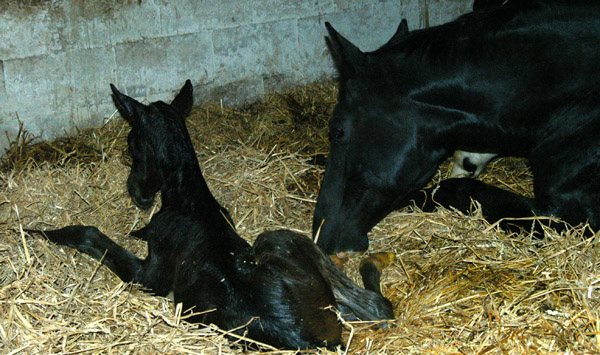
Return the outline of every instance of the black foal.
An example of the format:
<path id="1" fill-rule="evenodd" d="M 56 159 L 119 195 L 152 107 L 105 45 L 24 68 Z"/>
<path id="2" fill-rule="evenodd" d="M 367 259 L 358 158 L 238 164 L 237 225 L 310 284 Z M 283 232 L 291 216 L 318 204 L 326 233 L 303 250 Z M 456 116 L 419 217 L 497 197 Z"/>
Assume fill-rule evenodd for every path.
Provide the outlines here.
<path id="1" fill-rule="evenodd" d="M 215 325 L 277 347 L 294 349 L 324 346 L 332 348 L 340 344 L 342 328 L 335 313 L 329 306 L 339 309 L 347 319 L 378 320 L 394 318 L 390 302 L 382 296 L 377 285 L 369 290 L 358 287 L 342 273 L 330 258 L 321 252 L 309 238 L 289 231 L 274 231 L 261 234 L 252 247 L 235 232 L 228 212 L 213 197 L 202 175 L 185 123 L 193 103 L 192 86 L 189 79 L 171 104 L 158 101 L 147 106 L 121 93 L 111 84 L 114 101 L 119 111 L 131 126 L 127 143 L 133 161 L 127 183 L 128 192 L 136 205 L 144 209 L 151 207 L 155 195 L 160 191 L 162 196 L 162 207 L 147 226 L 131 234 L 148 241 L 148 257 L 140 259 L 114 242 L 95 227 L 71 226 L 57 230 L 39 232 L 55 243 L 72 247 L 101 261 L 124 281 L 138 283 L 157 295 L 165 296 L 172 292 L 175 301 L 194 314 L 188 319 L 193 322 Z"/>

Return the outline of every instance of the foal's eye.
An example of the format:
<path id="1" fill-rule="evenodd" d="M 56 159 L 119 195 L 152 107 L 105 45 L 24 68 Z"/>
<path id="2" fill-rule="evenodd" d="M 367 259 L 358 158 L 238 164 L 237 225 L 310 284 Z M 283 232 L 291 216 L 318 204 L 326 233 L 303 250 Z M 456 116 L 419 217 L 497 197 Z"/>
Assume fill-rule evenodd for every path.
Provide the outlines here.
<path id="1" fill-rule="evenodd" d="M 331 137 L 335 139 L 339 139 L 343 137 L 344 135 L 344 130 L 340 128 L 333 128 L 331 132 Z"/>

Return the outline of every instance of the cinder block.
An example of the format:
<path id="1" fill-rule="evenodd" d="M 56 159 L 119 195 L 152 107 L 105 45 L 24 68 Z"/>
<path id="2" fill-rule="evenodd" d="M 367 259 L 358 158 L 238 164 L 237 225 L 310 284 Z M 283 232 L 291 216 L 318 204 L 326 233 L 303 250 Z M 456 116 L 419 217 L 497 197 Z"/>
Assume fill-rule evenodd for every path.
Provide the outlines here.
<path id="1" fill-rule="evenodd" d="M 168 35 L 178 35 L 199 32 L 206 28 L 206 11 L 202 11 L 207 5 L 207 1 L 197 1 L 174 0 L 160 4 L 160 24 Z"/>
<path id="2" fill-rule="evenodd" d="M 0 136 L 0 155 L 4 155 L 9 147 L 11 142 L 15 140 L 17 135 L 18 129 L 18 121 L 14 124 L 9 121 L 3 122 L 5 121 L 0 121 L 0 132 L 3 132 Z M 0 110 L 0 114 L 5 115 L 1 112 Z"/>
<path id="3" fill-rule="evenodd" d="M 240 105 L 246 102 L 252 102 L 263 96 L 265 91 L 263 81 L 261 77 L 253 77 L 223 85 L 197 85 L 194 89 L 196 99 L 202 103 L 207 102 L 221 102 L 225 105 L 231 106 L 234 105 Z"/>
<path id="4" fill-rule="evenodd" d="M 334 0 L 336 8 L 333 12 L 344 12 L 350 10 L 360 9 L 365 7 L 365 6 L 369 3 L 361 0 Z M 382 2 L 386 0 L 384 0 L 383 1 L 379 1 Z"/>
<path id="5" fill-rule="evenodd" d="M 72 125 L 73 129 L 80 129 L 85 127 L 102 125 L 105 121 L 111 117 L 114 119 L 120 119 L 111 98 L 110 101 L 96 104 L 80 105 L 72 107 L 71 115 L 72 119 Z M 110 90 L 109 88 L 105 95 L 110 99 Z"/>
<path id="6" fill-rule="evenodd" d="M 210 0 L 198 1 L 190 1 L 180 0 L 178 1 L 170 1 L 168 5 L 164 7 L 161 20 L 168 24 L 167 27 L 174 27 L 179 29 L 183 32 L 196 32 L 202 30 L 211 30 L 243 26 L 252 24 L 254 20 L 251 15 L 251 8 L 255 6 L 254 2 Z"/>
<path id="7" fill-rule="evenodd" d="M 427 3 L 429 15 L 430 26 L 436 26 L 448 22 L 465 13 L 471 11 L 473 1 L 453 0 L 428 0 Z"/>
<path id="8" fill-rule="evenodd" d="M 177 18 L 177 27 L 188 28 L 218 30 L 227 28 L 238 27 L 254 24 L 272 22 L 309 16 L 315 16 L 319 14 L 335 11 L 334 0 L 322 0 L 300 1 L 278 0 L 232 1 L 211 0 L 197 1 L 172 1 L 164 8 L 164 12 L 175 13 L 175 16 L 162 16 L 163 20 Z"/>
<path id="9" fill-rule="evenodd" d="M 69 71 L 65 53 L 59 53 L 50 55 L 4 61 L 4 65 L 6 94 L 11 106 L 10 110 L 18 112 L 21 119 L 25 121 L 30 117 L 49 116 L 54 112 L 63 111 L 71 98 Z M 37 112 L 41 114 L 33 114 Z"/>
<path id="10" fill-rule="evenodd" d="M 47 56 L 35 57 L 5 61 L 4 65 L 6 84 L 6 106 L 1 110 L 8 113 L 8 122 L 14 125 L 12 132 L 16 132 L 19 120 L 23 123 L 24 129 L 43 140 L 51 139 L 59 135 L 64 135 L 72 129 L 71 106 L 71 96 L 68 66 L 64 52 Z"/>
<path id="11" fill-rule="evenodd" d="M 142 40 L 130 43 L 121 43 L 115 47 L 116 67 L 116 85 L 133 97 L 140 98 L 177 89 L 189 78 L 195 83 L 202 83 L 212 79 L 209 75 L 212 71 L 212 52 L 210 38 L 206 32 L 201 32 L 187 35 Z"/>
<path id="12" fill-rule="evenodd" d="M 31 112 L 28 122 L 24 122 L 24 128 L 29 132 L 34 134 L 39 140 L 50 140 L 55 137 L 66 136 L 72 133 L 75 127 L 72 121 L 71 112 L 70 110 L 66 111 L 53 111 L 52 113 L 36 112 Z"/>
<path id="13" fill-rule="evenodd" d="M 261 76 L 268 73 L 275 74 L 290 72 L 292 68 L 291 63 L 293 57 L 297 50 L 296 23 L 295 19 L 275 22 L 253 25 L 214 31 L 213 35 L 215 70 L 215 80 L 217 84 L 225 84 L 255 76 Z"/>
<path id="14" fill-rule="evenodd" d="M 320 0 L 319 3 L 319 10 L 318 14 L 315 14 L 318 16 L 329 13 L 333 13 L 334 12 L 339 11 L 339 7 L 338 2 L 337 0 Z M 302 14 L 301 18 L 311 17 L 313 17 L 306 14 Z"/>
<path id="15" fill-rule="evenodd" d="M 340 33 L 364 51 L 370 51 L 378 48 L 389 40 L 395 31 L 402 18 L 407 18 L 410 27 L 414 29 L 418 26 L 419 12 L 417 0 L 399 2 L 391 1 L 383 2 L 350 11 L 335 12 L 319 16 L 303 18 L 298 21 L 298 42 L 297 55 L 294 61 L 294 70 L 301 81 L 315 80 L 325 75 L 335 74 L 332 58 L 325 44 L 327 33 L 324 23 L 329 20 Z M 359 2 L 347 3 L 343 6 L 358 6 Z"/>
<path id="16" fill-rule="evenodd" d="M 275 92 L 280 91 L 285 88 L 295 84 L 298 80 L 294 73 L 286 73 L 282 74 L 278 74 L 266 75 L 262 77 L 264 92 L 266 94 Z"/>
<path id="17" fill-rule="evenodd" d="M 12 100 L 7 97 L 4 82 L 3 61 L 0 61 L 0 84 L 2 84 L 0 87 L 0 155 L 4 155 L 6 149 L 8 149 L 10 141 L 15 141 L 19 127 L 19 117 L 16 111 L 17 107 L 11 102 Z"/>
<path id="18" fill-rule="evenodd" d="M 377 49 L 391 38 L 401 20 L 402 12 L 403 8 L 399 4 L 388 6 L 387 11 L 381 11 L 381 8 L 367 7 L 349 12 L 340 12 L 326 15 L 327 20 L 330 21 L 334 28 L 363 51 L 371 51 Z"/>
<path id="19" fill-rule="evenodd" d="M 237 27 L 251 24 L 253 20 L 249 14 L 248 8 L 253 6 L 253 3 L 238 1 L 205 0 L 207 1 L 183 2 L 178 5 L 184 11 L 178 11 L 184 22 L 195 22 L 199 25 L 201 29 L 208 30 L 219 30 L 225 28 Z"/>
<path id="20" fill-rule="evenodd" d="M 0 59 L 4 60 L 15 59 L 48 54 L 53 51 L 59 50 L 60 46 L 57 33 L 54 30 L 54 25 L 51 19 L 48 8 L 44 7 L 37 11 L 31 13 L 5 12 L 0 14 Z"/>
<path id="21" fill-rule="evenodd" d="M 5 80 L 4 69 L 4 61 L 0 60 L 0 100 L 4 97 L 6 96 Z M 1 104 L 0 107 L 2 107 Z"/>
<path id="22" fill-rule="evenodd" d="M 56 24 L 56 29 L 61 47 L 65 50 L 86 49 L 91 48 L 108 47 L 112 44 L 110 29 L 110 25 L 106 19 L 102 18 L 95 18 L 85 21 L 75 21 L 68 18 Z"/>
<path id="23" fill-rule="evenodd" d="M 420 13 L 419 2 L 418 0 L 413 0 L 402 4 L 400 11 L 399 17 L 396 19 L 398 20 L 396 26 L 403 19 L 407 19 L 409 30 L 413 30 L 420 29 L 419 22 Z M 394 33 L 397 28 L 397 26 L 393 28 Z"/>
<path id="24" fill-rule="evenodd" d="M 279 21 L 289 19 L 296 19 L 301 16 L 317 16 L 328 8 L 327 4 L 332 2 L 328 0 L 323 1 L 300 1 L 278 0 L 254 0 L 251 6 L 245 6 L 246 15 L 250 17 L 252 23 L 261 23 Z"/>
<path id="25" fill-rule="evenodd" d="M 134 3 L 115 10 L 107 20 L 110 27 L 110 39 L 113 45 L 116 45 L 127 42 L 136 42 L 145 39 L 157 38 L 168 35 L 161 25 L 160 18 L 160 8 L 154 5 L 154 1 L 133 2 Z"/>
<path id="26" fill-rule="evenodd" d="M 66 61 L 69 65 L 65 74 L 69 75 L 69 84 L 71 92 L 71 107 L 95 105 L 110 102 L 110 93 L 109 84 L 116 82 L 115 63 L 115 54 L 113 48 L 101 47 L 99 48 L 94 48 L 75 50 L 66 54 Z"/>
<path id="27" fill-rule="evenodd" d="M 293 63 L 293 69 L 300 81 L 305 82 L 315 80 L 326 75 L 331 75 L 335 74 L 334 66 L 329 52 L 326 46 L 325 38 L 327 32 L 324 24 L 328 15 L 320 16 L 305 18 L 298 21 L 298 44 L 296 57 Z"/>

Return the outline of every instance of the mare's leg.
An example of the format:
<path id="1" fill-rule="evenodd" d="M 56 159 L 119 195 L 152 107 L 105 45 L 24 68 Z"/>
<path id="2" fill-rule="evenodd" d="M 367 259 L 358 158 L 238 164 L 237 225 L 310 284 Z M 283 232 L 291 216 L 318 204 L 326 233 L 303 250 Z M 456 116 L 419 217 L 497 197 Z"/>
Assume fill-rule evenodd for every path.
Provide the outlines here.
<path id="1" fill-rule="evenodd" d="M 367 321 L 394 319 L 392 304 L 381 293 L 359 287 L 343 273 L 333 260 L 319 249 L 310 238 L 287 230 L 263 232 L 257 239 L 254 245 L 256 253 L 268 252 L 280 255 L 289 260 L 294 260 L 299 264 L 312 268 L 323 275 L 330 285 L 339 308 L 345 319 L 352 320 L 357 318 Z"/>
<path id="2" fill-rule="evenodd" d="M 543 236 L 543 231 L 534 220 L 516 220 L 512 218 L 518 218 L 549 215 L 544 209 L 539 208 L 534 199 L 495 187 L 474 179 L 466 178 L 455 178 L 445 180 L 435 187 L 416 192 L 412 198 L 417 206 L 428 212 L 433 211 L 438 205 L 455 208 L 465 213 L 470 213 L 472 206 L 472 200 L 478 201 L 481 205 L 482 211 L 487 220 L 492 223 L 502 219 L 508 219 L 500 222 L 500 226 L 504 229 L 512 231 L 519 231 L 523 229 L 529 231 L 533 228 Z"/>

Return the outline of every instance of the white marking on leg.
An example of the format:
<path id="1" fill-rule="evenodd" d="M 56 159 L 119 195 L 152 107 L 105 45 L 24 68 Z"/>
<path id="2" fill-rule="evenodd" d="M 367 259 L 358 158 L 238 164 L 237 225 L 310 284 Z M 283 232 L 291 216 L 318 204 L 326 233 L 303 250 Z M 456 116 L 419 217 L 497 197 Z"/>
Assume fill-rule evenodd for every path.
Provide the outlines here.
<path id="1" fill-rule="evenodd" d="M 490 161 L 497 156 L 497 154 L 489 153 L 478 153 L 456 150 L 453 157 L 454 161 L 452 170 L 450 176 L 451 178 L 455 178 L 470 177 L 475 178 L 479 176 L 483 171 L 489 162 Z M 470 171 L 465 168 L 464 165 L 466 159 L 468 159 L 468 162 L 476 166 L 475 171 Z"/>

